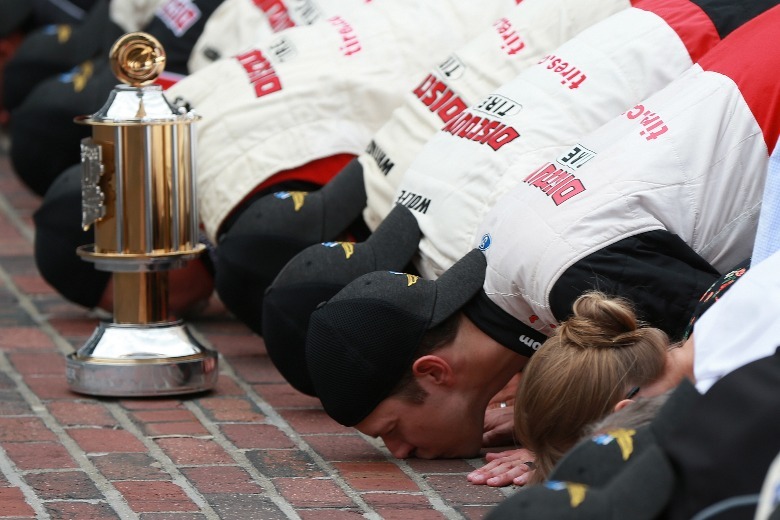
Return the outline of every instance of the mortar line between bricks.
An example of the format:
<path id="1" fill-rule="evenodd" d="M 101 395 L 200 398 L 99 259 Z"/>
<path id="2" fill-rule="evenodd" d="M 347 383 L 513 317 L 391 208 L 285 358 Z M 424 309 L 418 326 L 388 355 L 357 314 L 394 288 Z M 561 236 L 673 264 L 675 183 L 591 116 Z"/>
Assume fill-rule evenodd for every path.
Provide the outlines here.
<path id="1" fill-rule="evenodd" d="M 350 486 L 341 476 L 336 469 L 323 458 L 283 419 L 281 415 L 258 394 L 254 390 L 250 385 L 236 375 L 229 363 L 221 356 L 220 366 L 222 370 L 232 378 L 236 383 L 256 404 L 273 425 L 281 430 L 294 442 L 296 446 L 310 456 L 334 483 L 340 487 L 344 493 L 363 510 L 365 518 L 369 520 L 382 520 L 381 516 L 363 500 L 362 496 Z M 193 332 L 204 345 L 214 348 L 197 328 L 193 327 Z"/>
<path id="2" fill-rule="evenodd" d="M 4 352 L 0 352 L 0 369 L 15 382 L 18 392 L 22 395 L 36 415 L 57 438 L 63 446 L 92 481 L 105 498 L 107 502 L 122 519 L 138 519 L 136 513 L 131 510 L 121 494 L 95 467 L 84 452 L 49 412 L 47 408 L 34 392 L 30 390 L 24 382 L 22 377 L 12 369 Z"/>
<path id="3" fill-rule="evenodd" d="M 8 457 L 6 452 L 0 445 L 0 470 L 5 476 L 9 483 L 19 488 L 24 496 L 27 504 L 31 506 L 35 513 L 37 518 L 50 518 L 44 507 L 42 500 L 38 498 L 34 491 L 20 476 L 13 463 Z"/>
<path id="4" fill-rule="evenodd" d="M 120 405 L 116 403 L 106 403 L 106 406 L 114 417 L 124 429 L 133 435 L 147 448 L 148 452 L 154 459 L 160 463 L 162 467 L 172 478 L 172 482 L 178 484 L 182 489 L 200 508 L 202 513 L 204 513 L 207 519 L 212 519 L 217 520 L 221 518 L 208 503 L 204 497 L 195 489 L 189 481 L 179 470 L 177 466 L 152 439 L 143 434 L 130 418 L 126 410 Z"/>
<path id="5" fill-rule="evenodd" d="M 211 434 L 217 444 L 223 447 L 239 465 L 251 475 L 253 479 L 259 482 L 263 489 L 276 506 L 289 518 L 293 519 L 300 520 L 300 517 L 295 510 L 294 506 L 287 501 L 278 491 L 270 478 L 258 471 L 247 457 L 244 452 L 231 443 L 221 432 L 218 428 L 197 405 L 190 401 L 187 401 L 183 403 L 187 409 L 195 415 Z"/>
<path id="6" fill-rule="evenodd" d="M 22 220 L 9 202 L 4 194 L 0 193 L 0 209 L 8 218 L 21 234 L 30 242 L 34 242 L 34 231 L 28 226 Z"/>

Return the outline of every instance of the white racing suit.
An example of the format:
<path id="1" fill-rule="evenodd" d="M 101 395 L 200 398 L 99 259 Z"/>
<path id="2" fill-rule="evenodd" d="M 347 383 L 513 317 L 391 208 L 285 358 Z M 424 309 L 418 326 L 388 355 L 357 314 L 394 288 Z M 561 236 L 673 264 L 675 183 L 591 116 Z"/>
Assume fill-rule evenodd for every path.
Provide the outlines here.
<path id="1" fill-rule="evenodd" d="M 461 46 L 515 5 L 515 0 L 493 0 L 479 4 L 454 0 L 395 0 L 372 2 L 314 24 L 289 28 L 232 58 L 221 59 L 182 80 L 168 90 L 169 99 L 180 97 L 190 103 L 203 118 L 199 125 L 199 145 L 196 163 L 201 216 L 208 236 L 213 240 L 221 222 L 239 202 L 257 186 L 278 172 L 300 166 L 321 158 L 344 153 L 356 155 L 365 149 L 371 137 L 403 100 L 413 78 L 418 78 L 446 57 L 448 52 Z"/>
<path id="2" fill-rule="evenodd" d="M 780 86 L 772 73 L 780 63 L 780 49 L 774 45 L 780 25 L 780 7 L 774 7 L 738 28 L 670 85 L 632 106 L 595 131 L 582 136 L 562 151 L 555 151 L 530 168 L 518 162 L 518 185 L 498 202 L 478 228 L 475 240 L 486 253 L 488 267 L 484 288 L 489 298 L 505 311 L 546 336 L 570 311 L 572 302 L 583 290 L 597 289 L 631 298 L 644 319 L 674 334 L 682 331 L 700 295 L 716 275 L 750 256 L 759 212 L 769 154 L 774 149 L 780 129 Z"/>

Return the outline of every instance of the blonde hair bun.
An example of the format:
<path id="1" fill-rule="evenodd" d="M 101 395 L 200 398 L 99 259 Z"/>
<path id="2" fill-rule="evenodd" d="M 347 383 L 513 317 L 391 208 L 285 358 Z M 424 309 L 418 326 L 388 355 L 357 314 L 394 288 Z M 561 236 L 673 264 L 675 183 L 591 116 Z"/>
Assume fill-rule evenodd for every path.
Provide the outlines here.
<path id="1" fill-rule="evenodd" d="M 557 332 L 561 339 L 583 348 L 611 348 L 620 347 L 632 344 L 636 341 L 636 335 L 643 324 L 638 319 L 631 303 L 627 300 L 617 297 L 612 297 L 600 292 L 593 291 L 582 294 L 573 304 L 573 316 L 562 323 Z"/>

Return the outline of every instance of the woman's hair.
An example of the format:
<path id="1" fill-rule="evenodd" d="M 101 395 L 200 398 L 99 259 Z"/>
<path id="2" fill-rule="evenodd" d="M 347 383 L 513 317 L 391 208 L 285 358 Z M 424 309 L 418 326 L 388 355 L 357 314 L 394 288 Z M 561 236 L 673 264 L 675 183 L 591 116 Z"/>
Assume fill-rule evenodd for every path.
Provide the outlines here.
<path id="1" fill-rule="evenodd" d="M 558 460 L 581 438 L 589 424 L 606 416 L 627 394 L 633 387 L 641 387 L 659 378 L 664 370 L 668 338 L 663 331 L 640 323 L 628 301 L 596 292 L 588 292 L 579 297 L 573 305 L 573 316 L 561 323 L 554 333 L 531 358 L 524 370 L 515 405 L 515 429 L 522 445 L 536 454 L 536 470 L 534 480 L 543 480 Z"/>

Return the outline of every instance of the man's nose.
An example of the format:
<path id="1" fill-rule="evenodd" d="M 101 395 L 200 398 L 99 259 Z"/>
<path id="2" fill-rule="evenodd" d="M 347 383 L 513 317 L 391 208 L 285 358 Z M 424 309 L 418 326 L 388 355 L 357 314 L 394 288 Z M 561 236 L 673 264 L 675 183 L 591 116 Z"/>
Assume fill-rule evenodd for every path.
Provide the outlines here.
<path id="1" fill-rule="evenodd" d="M 382 438 L 386 446 L 393 456 L 399 459 L 403 459 L 411 457 L 414 450 L 414 446 L 406 442 L 400 440 L 387 438 Z"/>

